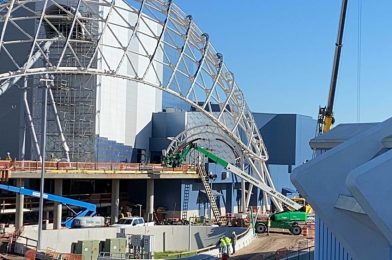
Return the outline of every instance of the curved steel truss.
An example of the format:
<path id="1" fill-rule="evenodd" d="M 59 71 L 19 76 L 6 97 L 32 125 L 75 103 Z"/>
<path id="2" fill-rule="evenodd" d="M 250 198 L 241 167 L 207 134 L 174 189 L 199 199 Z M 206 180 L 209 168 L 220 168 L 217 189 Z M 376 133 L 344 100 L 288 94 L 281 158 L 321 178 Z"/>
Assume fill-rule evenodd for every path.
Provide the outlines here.
<path id="1" fill-rule="evenodd" d="M 203 33 L 189 16 L 169 0 L 15 0 L 1 1 L 0 8 L 1 29 L 0 40 L 0 60 L 8 65 L 0 68 L 0 96 L 24 77 L 36 78 L 42 75 L 52 75 L 54 82 L 59 75 L 71 75 L 83 77 L 87 80 L 90 76 L 118 78 L 157 88 L 169 93 L 188 103 L 198 111 L 203 112 L 242 152 L 245 160 L 251 165 L 255 173 L 268 184 L 273 185 L 265 164 L 268 157 L 264 144 L 252 115 L 246 103 L 242 92 L 237 84 L 233 75 L 223 61 L 223 56 L 216 51 L 210 42 L 207 34 Z"/>
<path id="2" fill-rule="evenodd" d="M 235 165 L 240 163 L 240 159 L 242 158 L 242 153 L 238 146 L 231 139 L 227 138 L 227 136 L 219 127 L 212 125 L 199 125 L 194 127 L 186 129 L 175 137 L 173 139 L 170 144 L 166 150 L 166 154 L 174 154 L 182 151 L 182 150 L 186 144 L 195 142 L 202 146 L 207 148 L 212 151 L 217 155 L 223 158 L 227 161 Z"/>

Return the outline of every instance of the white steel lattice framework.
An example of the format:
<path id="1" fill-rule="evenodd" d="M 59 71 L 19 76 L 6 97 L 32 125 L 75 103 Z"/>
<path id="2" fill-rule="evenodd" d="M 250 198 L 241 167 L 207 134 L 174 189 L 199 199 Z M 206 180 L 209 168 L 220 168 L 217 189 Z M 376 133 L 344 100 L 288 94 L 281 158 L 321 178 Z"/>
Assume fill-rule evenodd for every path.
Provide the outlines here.
<path id="1" fill-rule="evenodd" d="M 203 33 L 189 16 L 169 0 L 15 0 L 1 1 L 0 8 L 1 29 L 0 40 L 0 59 L 10 65 L 6 68 L 0 68 L 0 96 L 24 78 L 50 76 L 55 79 L 61 75 L 109 77 L 118 78 L 143 84 L 147 87 L 154 87 L 171 94 L 188 103 L 199 111 L 203 112 L 237 147 L 243 153 L 243 162 L 251 167 L 253 173 L 266 183 L 273 187 L 271 178 L 265 163 L 268 158 L 267 152 L 253 117 L 245 101 L 244 96 L 231 73 L 223 61 L 223 56 L 216 51 L 210 42 L 207 34 Z M 28 47 L 27 55 L 20 57 L 19 50 Z M 61 138 L 65 153 L 68 147 L 65 139 Z M 215 104 L 219 104 L 219 112 L 211 112 Z M 30 126 L 34 127 L 34 120 L 29 120 Z M 57 127 L 61 135 L 61 121 Z M 273 202 L 281 210 L 280 203 Z"/>

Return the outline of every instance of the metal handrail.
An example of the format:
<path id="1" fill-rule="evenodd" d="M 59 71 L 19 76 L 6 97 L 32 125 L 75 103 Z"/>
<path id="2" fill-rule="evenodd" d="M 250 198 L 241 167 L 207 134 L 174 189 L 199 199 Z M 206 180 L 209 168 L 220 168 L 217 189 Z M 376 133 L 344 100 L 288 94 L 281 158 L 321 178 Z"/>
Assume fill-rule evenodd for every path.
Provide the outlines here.
<path id="1" fill-rule="evenodd" d="M 195 170 L 194 166 L 187 164 L 175 168 L 171 168 L 165 167 L 160 164 L 152 164 L 130 163 L 95 162 L 67 162 L 45 161 L 45 167 L 49 173 L 50 172 L 63 171 L 68 172 L 77 171 L 81 173 L 84 171 L 109 171 L 123 172 L 136 171 L 161 172 L 180 172 L 182 173 L 191 171 L 194 172 Z M 39 171 L 41 167 L 41 162 L 37 161 L 16 161 L 0 160 L 0 169 L 6 169 L 12 171 Z"/>

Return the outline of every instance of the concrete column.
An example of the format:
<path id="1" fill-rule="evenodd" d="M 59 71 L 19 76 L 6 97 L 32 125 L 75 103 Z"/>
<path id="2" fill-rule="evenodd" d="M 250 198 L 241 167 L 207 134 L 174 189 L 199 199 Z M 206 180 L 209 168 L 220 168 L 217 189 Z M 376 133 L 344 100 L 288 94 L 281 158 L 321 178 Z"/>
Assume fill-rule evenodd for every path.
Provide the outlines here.
<path id="1" fill-rule="evenodd" d="M 149 179 L 148 181 L 147 179 L 147 187 L 146 210 L 147 217 L 146 219 L 147 221 L 151 221 L 153 220 L 154 204 L 154 181 L 153 179 Z"/>
<path id="2" fill-rule="evenodd" d="M 235 202 L 234 191 L 233 187 L 234 187 L 233 183 L 226 183 L 226 195 L 225 199 L 226 203 L 225 208 L 226 206 L 226 213 L 234 213 L 234 208 Z"/>
<path id="3" fill-rule="evenodd" d="M 23 227 L 23 226 L 24 220 L 23 222 L 24 216 L 23 210 L 24 208 L 24 195 L 20 194 L 17 194 L 16 197 L 16 208 L 15 221 L 15 225 L 16 229 L 19 229 Z M 24 180 L 19 178 L 19 179 L 16 180 L 16 186 L 19 187 L 23 187 L 24 185 Z"/>
<path id="4" fill-rule="evenodd" d="M 240 209 L 244 214 L 246 211 L 246 189 L 245 182 L 242 178 L 241 180 L 241 209 Z"/>
<path id="5" fill-rule="evenodd" d="M 115 180 L 114 178 L 112 181 L 112 188 L 111 207 L 111 223 L 115 223 L 118 221 L 119 211 L 119 202 L 120 184 L 120 180 Z"/>
<path id="6" fill-rule="evenodd" d="M 54 205 L 53 220 L 53 229 L 61 229 L 62 217 L 62 205 L 58 203 L 55 203 Z M 63 180 L 61 179 L 55 179 L 54 182 L 54 194 L 61 196 L 63 195 Z"/>

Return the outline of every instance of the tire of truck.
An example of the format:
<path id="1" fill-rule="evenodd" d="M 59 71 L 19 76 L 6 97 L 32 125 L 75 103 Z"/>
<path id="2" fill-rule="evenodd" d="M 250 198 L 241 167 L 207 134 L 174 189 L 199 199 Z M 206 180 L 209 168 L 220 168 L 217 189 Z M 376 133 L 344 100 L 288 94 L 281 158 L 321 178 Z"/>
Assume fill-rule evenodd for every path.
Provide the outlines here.
<path id="1" fill-rule="evenodd" d="M 265 224 L 263 223 L 257 223 L 255 229 L 257 234 L 258 233 L 265 233 L 267 230 L 267 228 Z"/>
<path id="2" fill-rule="evenodd" d="M 296 225 L 294 227 L 293 225 L 290 229 L 290 232 L 294 235 L 300 235 L 302 232 L 302 228 L 300 226 Z"/>

